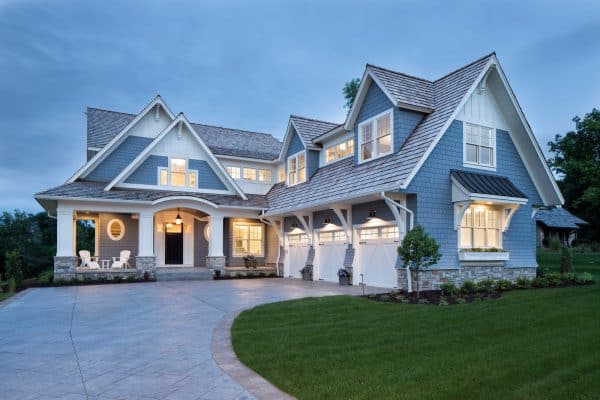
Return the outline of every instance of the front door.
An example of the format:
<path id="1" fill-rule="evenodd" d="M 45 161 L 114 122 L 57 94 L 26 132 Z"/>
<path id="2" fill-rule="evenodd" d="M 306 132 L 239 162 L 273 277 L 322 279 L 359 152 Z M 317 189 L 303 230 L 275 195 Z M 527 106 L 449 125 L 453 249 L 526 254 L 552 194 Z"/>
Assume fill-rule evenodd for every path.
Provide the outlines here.
<path id="1" fill-rule="evenodd" d="M 165 265 L 172 265 L 183 264 L 183 224 L 166 223 L 165 226 Z"/>

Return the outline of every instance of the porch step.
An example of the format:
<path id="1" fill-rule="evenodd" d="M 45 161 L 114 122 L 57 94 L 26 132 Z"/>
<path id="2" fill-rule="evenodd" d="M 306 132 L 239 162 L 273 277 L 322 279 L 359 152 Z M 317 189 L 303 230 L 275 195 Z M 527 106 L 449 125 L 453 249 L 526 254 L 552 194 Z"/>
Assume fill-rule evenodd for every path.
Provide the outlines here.
<path id="1" fill-rule="evenodd" d="M 201 268 L 169 267 L 159 267 L 156 271 L 156 281 L 172 281 L 195 280 L 213 280 L 213 273 L 209 269 L 205 268 Z"/>

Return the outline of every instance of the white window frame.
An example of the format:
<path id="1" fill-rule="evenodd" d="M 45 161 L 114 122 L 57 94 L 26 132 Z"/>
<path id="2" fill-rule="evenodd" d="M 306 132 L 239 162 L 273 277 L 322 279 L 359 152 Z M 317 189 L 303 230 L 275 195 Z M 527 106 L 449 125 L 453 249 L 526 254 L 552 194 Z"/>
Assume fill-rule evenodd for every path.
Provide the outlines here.
<path id="1" fill-rule="evenodd" d="M 258 175 L 257 168 L 249 167 L 243 167 L 242 172 L 242 179 L 245 181 L 252 182 L 256 182 L 258 179 Z M 250 171 L 253 170 L 254 172 L 254 177 L 253 179 L 249 178 L 246 178 L 245 175 L 246 170 Z"/>
<path id="2" fill-rule="evenodd" d="M 325 164 L 330 164 L 353 156 L 355 151 L 356 151 L 355 147 L 354 138 L 350 137 L 338 142 L 330 145 L 326 147 L 323 151 Z M 353 151 L 350 153 L 342 157 L 337 157 L 338 153 L 337 152 L 337 147 L 343 144 L 349 145 L 348 144 L 349 141 L 353 141 L 352 145 Z M 332 150 L 333 148 L 334 154 L 334 159 L 327 161 L 327 151 Z"/>
<path id="3" fill-rule="evenodd" d="M 185 158 L 175 157 L 168 157 L 168 167 L 157 167 L 157 186 L 163 187 L 176 188 L 177 190 L 186 189 L 199 189 L 199 185 L 200 179 L 198 170 L 193 169 L 189 169 L 189 159 Z M 171 160 L 174 159 L 185 160 L 185 184 L 182 186 L 176 186 L 171 184 Z M 165 185 L 161 184 L 161 176 L 160 178 L 161 171 L 166 171 L 167 178 L 167 182 Z M 196 178 L 196 186 L 192 187 L 190 185 L 190 173 L 195 174 Z"/>
<path id="4" fill-rule="evenodd" d="M 232 179 L 239 180 L 242 178 L 242 167 L 238 166 L 227 166 L 226 169 L 227 173 L 229 174 Z M 233 169 L 237 170 L 238 174 L 238 175 L 236 178 L 231 172 Z"/>
<path id="5" fill-rule="evenodd" d="M 233 221 L 231 234 L 232 240 L 231 244 L 232 248 L 232 253 L 233 257 L 243 257 L 249 254 L 251 254 L 256 257 L 264 257 L 265 251 L 265 225 L 260 223 L 247 222 L 243 222 Z M 251 227 L 256 227 L 260 228 L 261 232 L 260 244 L 260 253 L 256 254 L 252 253 L 238 252 L 235 244 L 236 240 L 235 233 L 236 227 L 241 225 Z M 247 237 L 240 240 L 242 240 L 250 242 L 250 236 Z M 248 234 L 251 231 L 247 230 Z M 247 248 L 250 248 L 249 244 Z"/>
<path id="6" fill-rule="evenodd" d="M 503 249 L 503 230 L 504 222 L 502 208 L 498 206 L 491 205 L 482 206 L 486 209 L 495 211 L 497 216 L 497 228 L 492 228 L 487 226 L 487 219 L 485 222 L 485 227 L 475 228 L 474 219 L 475 207 L 482 207 L 481 204 L 475 204 L 469 206 L 467 210 L 463 215 L 458 228 L 458 250 L 466 250 L 474 248 L 486 249 L 493 248 Z M 484 237 L 486 242 L 486 245 L 482 247 L 478 247 L 474 246 L 474 235 L 475 229 L 485 229 Z M 497 246 L 490 246 L 487 244 L 488 236 L 488 230 L 498 230 L 498 242 Z M 470 239 L 471 247 L 462 247 L 462 229 L 469 229 L 471 238 Z M 470 208 L 473 220 L 472 226 L 463 226 L 463 221 Z"/>
<path id="7" fill-rule="evenodd" d="M 258 168 L 257 171 L 257 178 L 258 182 L 265 184 L 268 184 L 272 182 L 272 176 L 273 174 L 271 169 L 262 168 Z M 263 172 L 267 172 L 269 176 L 267 177 L 270 178 L 265 180 L 261 179 L 261 171 Z"/>
<path id="8" fill-rule="evenodd" d="M 393 107 L 387 110 L 359 123 L 357 129 L 357 142 L 353 151 L 358 152 L 358 162 L 361 163 L 368 162 L 394 153 L 394 128 Z M 379 147 L 377 144 L 377 120 L 385 115 L 389 113 L 390 123 L 390 151 L 385 153 L 379 153 Z M 367 159 L 363 159 L 362 148 L 363 143 L 362 136 L 362 126 L 372 124 L 373 128 L 373 141 L 375 144 L 373 148 L 373 157 Z"/>
<path id="9" fill-rule="evenodd" d="M 305 233 L 289 233 L 288 232 L 287 237 L 288 246 L 306 246 L 310 244 L 309 236 Z"/>
<path id="10" fill-rule="evenodd" d="M 463 166 L 465 167 L 476 168 L 491 171 L 496 171 L 497 162 L 497 142 L 496 138 L 497 134 L 496 129 L 488 126 L 466 122 L 463 122 Z M 467 160 L 467 126 L 481 128 L 490 129 L 492 133 L 491 136 L 492 160 L 492 165 L 484 165 L 477 162 L 472 162 Z M 482 146 L 477 144 L 478 148 L 478 161 L 479 159 L 479 150 Z"/>
<path id="11" fill-rule="evenodd" d="M 307 181 L 308 169 L 308 165 L 307 154 L 306 150 L 302 150 L 288 157 L 286 161 L 286 169 L 287 177 L 286 175 L 287 186 L 294 186 Z M 299 170 L 298 165 L 298 159 L 300 155 L 304 155 L 304 171 L 305 169 L 304 179 L 300 181 L 298 178 L 298 174 Z M 295 168 L 296 176 L 296 181 L 293 183 L 291 183 L 289 178 L 290 174 L 290 164 L 292 159 L 296 159 L 296 170 Z"/>

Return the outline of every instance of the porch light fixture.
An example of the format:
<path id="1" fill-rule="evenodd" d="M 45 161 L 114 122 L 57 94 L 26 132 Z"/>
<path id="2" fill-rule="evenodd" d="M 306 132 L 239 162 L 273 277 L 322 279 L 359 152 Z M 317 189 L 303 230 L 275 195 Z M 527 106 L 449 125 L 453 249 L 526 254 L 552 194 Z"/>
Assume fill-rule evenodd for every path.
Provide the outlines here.
<path id="1" fill-rule="evenodd" d="M 292 223 L 291 226 L 291 228 L 295 229 L 296 228 L 299 226 L 295 223 Z"/>
<path id="2" fill-rule="evenodd" d="M 332 223 L 332 222 L 331 218 L 328 217 L 324 219 L 324 225 L 328 225 Z"/>
<path id="3" fill-rule="evenodd" d="M 179 212 L 180 212 L 180 209 L 178 208 L 177 216 L 176 217 L 175 222 L 177 225 L 181 225 L 182 223 L 182 219 Z"/>
<path id="4" fill-rule="evenodd" d="M 375 218 L 376 218 L 376 211 L 374 210 L 370 210 L 369 215 L 368 213 L 368 218 L 366 219 L 371 220 Z"/>

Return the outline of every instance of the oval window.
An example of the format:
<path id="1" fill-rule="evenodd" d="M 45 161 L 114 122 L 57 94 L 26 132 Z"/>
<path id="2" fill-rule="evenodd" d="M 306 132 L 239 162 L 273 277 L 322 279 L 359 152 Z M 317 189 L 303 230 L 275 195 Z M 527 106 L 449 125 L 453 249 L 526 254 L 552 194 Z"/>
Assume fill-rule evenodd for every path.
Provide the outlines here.
<path id="1" fill-rule="evenodd" d="M 120 219 L 114 219 L 110 220 L 107 226 L 107 234 L 111 240 L 116 241 L 120 240 L 123 238 L 125 231 L 125 227 L 123 223 Z"/>

